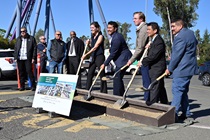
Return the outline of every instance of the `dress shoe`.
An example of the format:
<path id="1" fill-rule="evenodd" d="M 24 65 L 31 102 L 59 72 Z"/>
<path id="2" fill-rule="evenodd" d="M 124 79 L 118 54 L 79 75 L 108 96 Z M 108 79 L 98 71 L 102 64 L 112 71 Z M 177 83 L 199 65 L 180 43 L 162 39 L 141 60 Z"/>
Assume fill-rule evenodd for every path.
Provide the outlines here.
<path id="1" fill-rule="evenodd" d="M 22 87 L 22 88 L 19 89 L 19 91 L 24 91 L 26 89 Z"/>
<path id="2" fill-rule="evenodd" d="M 32 86 L 31 91 L 35 91 L 36 89 L 37 88 L 33 87 Z"/>
<path id="3" fill-rule="evenodd" d="M 178 120 L 185 120 L 187 118 L 186 115 L 182 114 L 179 116 L 178 115 Z"/>

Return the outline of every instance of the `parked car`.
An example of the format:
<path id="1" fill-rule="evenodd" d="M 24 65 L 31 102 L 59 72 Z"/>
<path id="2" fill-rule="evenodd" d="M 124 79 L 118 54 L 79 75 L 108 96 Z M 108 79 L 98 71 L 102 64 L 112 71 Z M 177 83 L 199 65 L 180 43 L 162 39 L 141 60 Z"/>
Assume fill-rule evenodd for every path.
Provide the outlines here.
<path id="1" fill-rule="evenodd" d="M 210 61 L 208 61 L 204 63 L 199 66 L 199 74 L 198 79 L 201 80 L 203 85 L 206 86 L 210 86 Z"/>
<path id="2" fill-rule="evenodd" d="M 0 79 L 4 76 L 6 77 L 11 76 L 15 76 L 16 74 L 16 62 L 14 60 L 14 54 L 13 56 L 14 50 L 10 49 L 1 49 L 0 52 Z"/>
<path id="3" fill-rule="evenodd" d="M 126 70 L 126 72 L 131 74 L 132 75 L 133 75 L 136 69 L 138 62 L 139 61 L 135 61 L 134 63 L 129 66 Z M 140 67 L 137 73 L 137 74 L 141 74 L 141 72 Z"/>

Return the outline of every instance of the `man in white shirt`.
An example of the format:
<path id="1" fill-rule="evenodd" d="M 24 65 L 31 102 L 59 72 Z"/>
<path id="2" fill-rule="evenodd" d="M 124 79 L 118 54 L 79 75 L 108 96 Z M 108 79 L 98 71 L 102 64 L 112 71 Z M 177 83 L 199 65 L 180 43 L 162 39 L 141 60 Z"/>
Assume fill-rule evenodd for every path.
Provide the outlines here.
<path id="1" fill-rule="evenodd" d="M 14 58 L 17 63 L 18 69 L 19 70 L 20 84 L 21 86 L 19 90 L 21 91 L 25 90 L 25 80 L 26 76 L 29 76 L 30 80 L 32 84 L 31 90 L 34 91 L 36 86 L 34 76 L 32 69 L 32 65 L 35 61 L 36 63 L 37 55 L 37 50 L 36 41 L 34 37 L 29 35 L 27 32 L 27 29 L 24 27 L 22 27 L 21 30 L 21 35 L 17 38 L 16 43 L 14 49 Z M 26 75 L 27 74 L 29 75 Z"/>
<path id="2" fill-rule="evenodd" d="M 70 74 L 76 74 L 76 72 L 77 72 L 80 61 L 83 54 L 84 48 L 84 42 L 76 36 L 76 32 L 75 31 L 71 31 L 70 34 L 71 39 L 67 44 L 66 46 L 67 50 L 67 62 L 66 60 L 67 64 L 66 63 L 67 67 L 67 73 Z M 77 85 L 77 88 L 81 88 L 81 74 L 79 74 Z"/>

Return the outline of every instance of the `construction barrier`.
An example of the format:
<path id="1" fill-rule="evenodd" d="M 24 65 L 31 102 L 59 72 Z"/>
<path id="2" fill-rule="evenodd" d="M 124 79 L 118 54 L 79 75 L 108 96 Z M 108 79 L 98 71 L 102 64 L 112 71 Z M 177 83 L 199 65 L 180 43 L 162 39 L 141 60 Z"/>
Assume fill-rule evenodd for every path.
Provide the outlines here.
<path id="1" fill-rule="evenodd" d="M 37 55 L 37 82 L 38 80 L 40 75 L 41 69 L 40 60 L 41 62 L 41 56 L 39 52 Z"/>

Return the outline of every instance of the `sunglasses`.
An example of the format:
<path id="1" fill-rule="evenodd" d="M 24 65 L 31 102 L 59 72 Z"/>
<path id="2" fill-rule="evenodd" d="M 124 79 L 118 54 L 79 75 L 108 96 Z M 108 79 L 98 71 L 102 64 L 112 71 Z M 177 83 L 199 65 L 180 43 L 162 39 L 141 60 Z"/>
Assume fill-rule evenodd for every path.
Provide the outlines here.
<path id="1" fill-rule="evenodd" d="M 60 34 L 55 34 L 60 36 L 62 35 Z"/>
<path id="2" fill-rule="evenodd" d="M 42 38 L 40 39 L 45 40 L 47 38 Z"/>
<path id="3" fill-rule="evenodd" d="M 21 33 L 26 32 L 26 30 L 22 31 L 21 32 Z"/>

